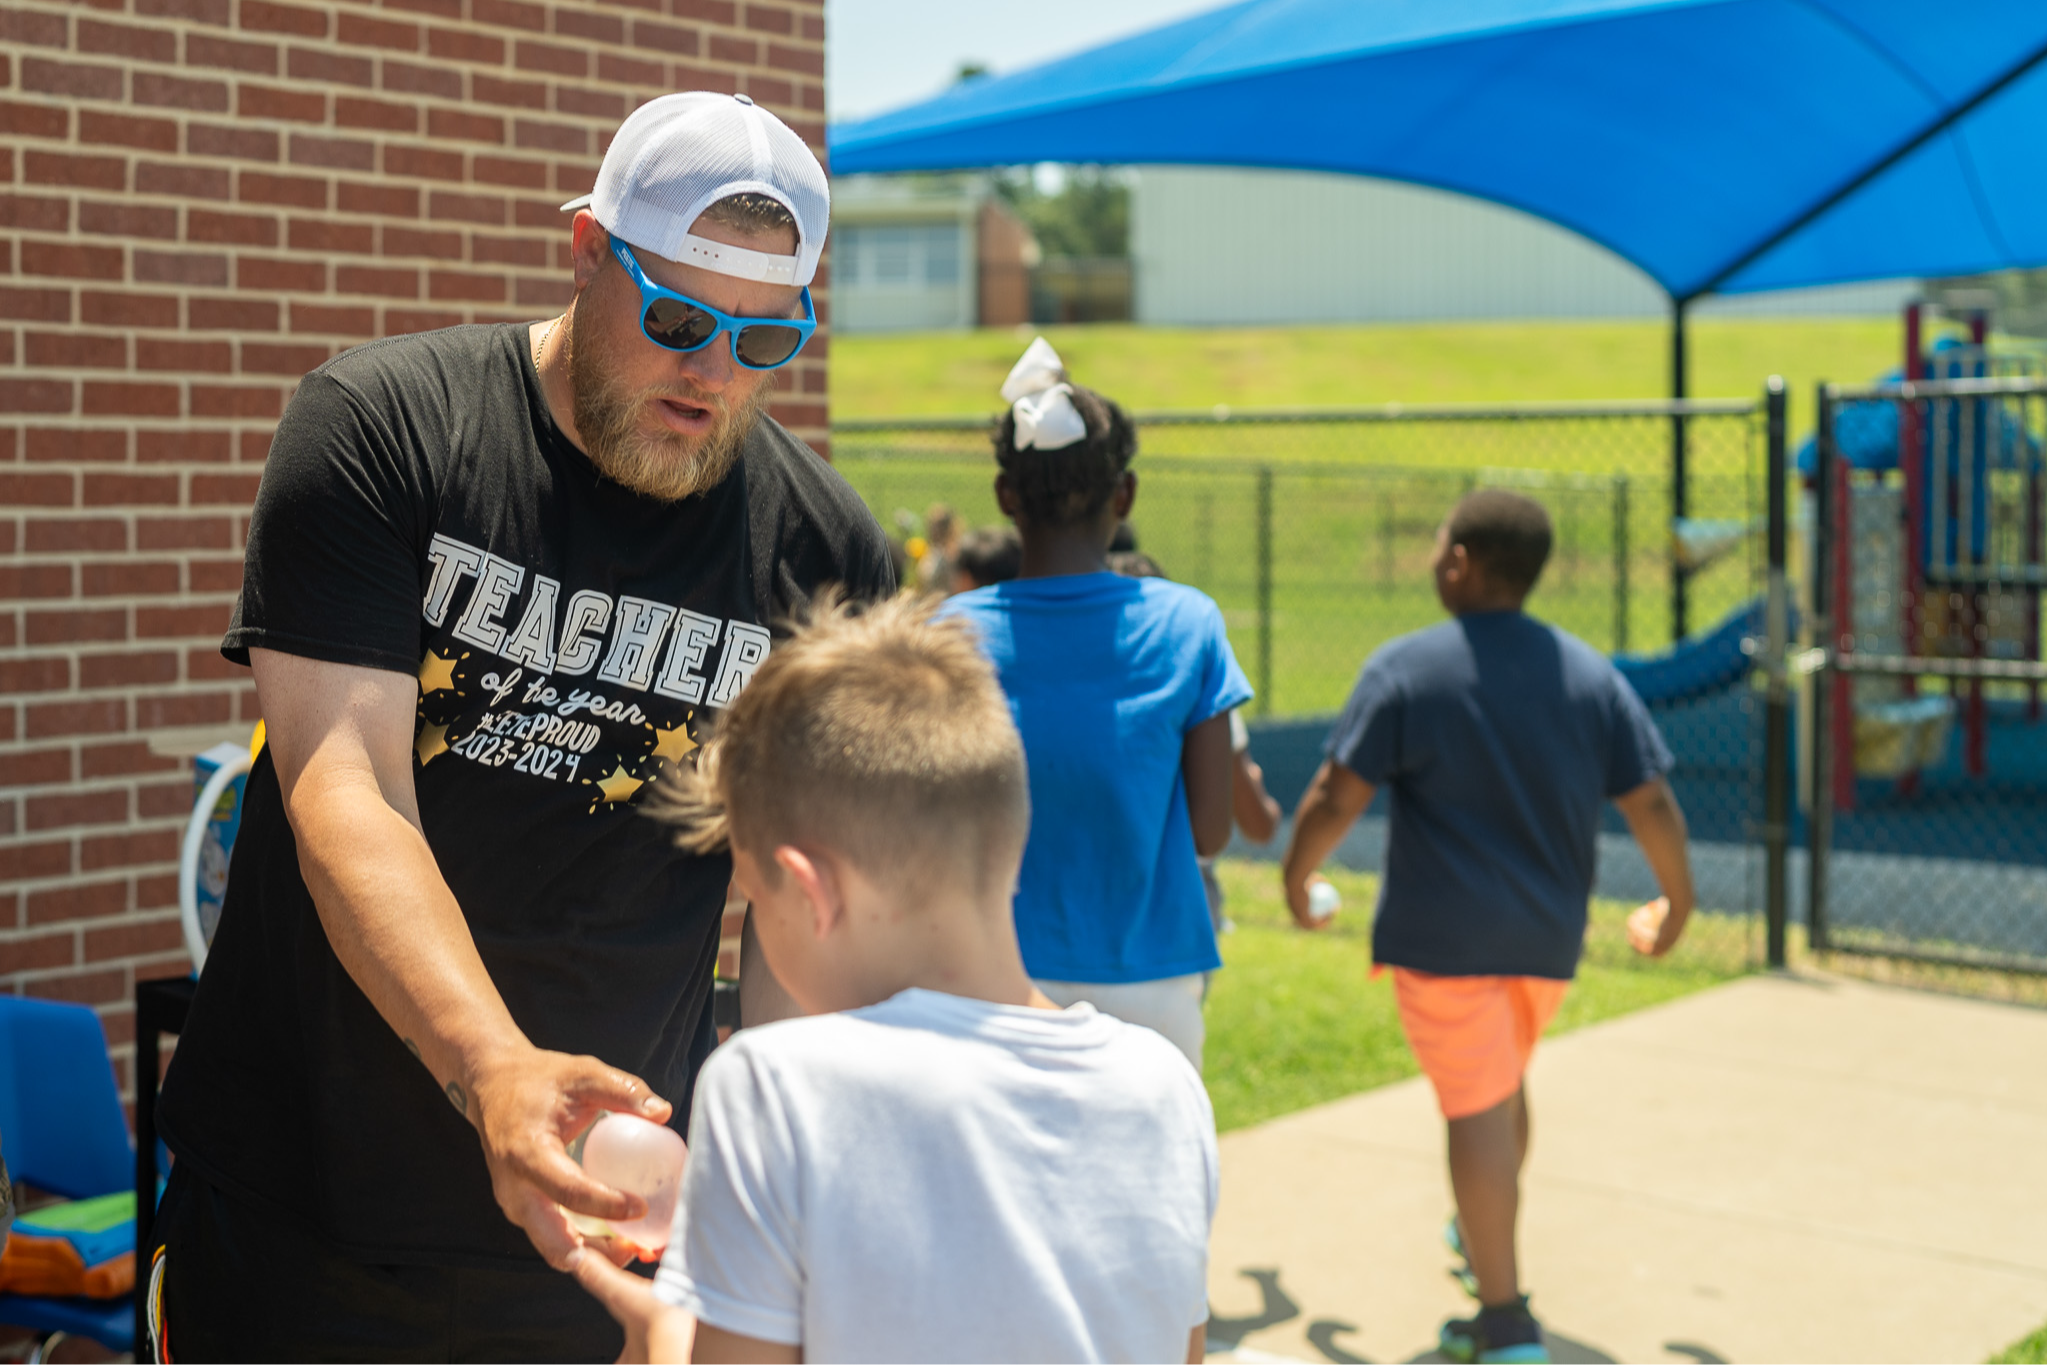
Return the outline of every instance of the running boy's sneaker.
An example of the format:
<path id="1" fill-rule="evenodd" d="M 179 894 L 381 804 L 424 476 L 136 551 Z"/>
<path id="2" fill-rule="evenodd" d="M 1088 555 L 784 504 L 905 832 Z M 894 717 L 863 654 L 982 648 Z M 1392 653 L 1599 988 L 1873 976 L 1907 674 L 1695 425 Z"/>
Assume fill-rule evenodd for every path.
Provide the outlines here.
<path id="1" fill-rule="evenodd" d="M 1445 1243 L 1459 1262 L 1448 1271 L 1468 1296 L 1475 1300 L 1480 1299 L 1478 1283 L 1462 1238 L 1460 1225 L 1457 1215 L 1453 1214 L 1446 1224 L 1443 1235 Z"/>
<path id="2" fill-rule="evenodd" d="M 1530 1313 L 1526 1294 L 1512 1304 L 1483 1309 L 1471 1319 L 1454 1319 L 1444 1324 L 1438 1337 L 1441 1354 L 1464 1365 L 1547 1365 L 1550 1359 L 1539 1324 Z"/>

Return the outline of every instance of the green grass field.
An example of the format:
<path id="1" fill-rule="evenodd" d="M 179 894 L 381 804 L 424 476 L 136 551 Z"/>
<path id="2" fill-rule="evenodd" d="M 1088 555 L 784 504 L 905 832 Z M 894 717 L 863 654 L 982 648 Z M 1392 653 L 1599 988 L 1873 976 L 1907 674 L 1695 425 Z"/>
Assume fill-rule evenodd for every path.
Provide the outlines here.
<path id="1" fill-rule="evenodd" d="M 1370 980 L 1370 914 L 1377 878 L 1333 869 L 1327 874 L 1343 894 L 1346 908 L 1328 931 L 1310 935 L 1294 928 L 1280 897 L 1276 864 L 1226 859 L 1218 865 L 1235 931 L 1221 939 L 1225 968 L 1217 974 L 1207 1005 L 1206 1078 L 1220 1130 L 1238 1128 L 1418 1073 L 1399 1028 L 1390 979 Z M 1581 972 L 1550 1030 L 1554 1034 L 1678 997 L 1743 975 L 1760 956 L 1747 918 L 1695 916 L 1678 948 L 1665 960 L 1641 959 L 1625 943 L 1623 922 L 1630 906 L 1595 900 Z"/>
<path id="2" fill-rule="evenodd" d="M 1237 651 L 1270 714 L 1313 714 L 1339 706 L 1362 659 L 1384 640 L 1440 619 L 1425 571 L 1433 527 L 1461 493 L 1477 482 L 1529 482 L 1559 523 L 1557 556 L 1530 609 L 1602 648 L 1656 649 L 1670 639 L 1669 422 L 1659 417 L 1523 421 L 1154 426 L 1144 430 L 1135 523 L 1141 543 L 1171 576 L 1203 589 L 1221 604 Z M 1654 397 L 1665 389 L 1667 331 L 1653 320 L 1222 329 L 1095 327 L 1046 329 L 1076 375 L 1138 410 L 1232 408 Z M 857 335 L 832 339 L 833 417 L 987 414 L 1024 338 L 996 331 Z M 1694 326 L 1693 393 L 1753 397 L 1770 371 L 1784 373 L 1800 403 L 1818 376 L 1864 379 L 1887 367 L 1898 329 L 1888 319 L 1704 320 Z M 885 523 L 916 522 L 932 503 L 951 504 L 971 525 L 997 522 L 985 432 L 838 432 L 834 460 Z M 1758 421 L 1724 417 L 1694 420 L 1689 428 L 1691 516 L 1742 519 L 1751 516 L 1763 453 Z M 1756 591 L 1749 561 L 1736 554 L 1692 582 L 1691 629 L 1706 628 Z M 1259 465 L 1270 467 L 1270 673 L 1259 675 Z"/>
<path id="3" fill-rule="evenodd" d="M 1657 319 L 1524 321 L 1200 329 L 1108 325 L 1042 328 L 1078 379 L 1134 409 L 1323 406 L 1661 397 L 1668 393 L 1668 327 Z M 1000 407 L 996 390 L 1030 336 L 1004 328 L 968 332 L 834 335 L 831 339 L 831 411 L 835 418 L 980 414 Z M 1898 363 L 1901 327 L 1894 318 L 1697 318 L 1690 327 L 1690 390 L 1694 395 L 1747 397 L 1759 393 L 1767 374 L 1782 373 L 1792 391 L 1794 432 L 1809 426 L 1812 386 L 1819 379 L 1849 382 L 1869 379 Z"/>
<path id="4" fill-rule="evenodd" d="M 1258 480 L 1252 470 L 1181 458 L 1144 464 L 1133 520 L 1141 546 L 1174 578 L 1202 589 L 1221 605 L 1237 655 L 1272 714 L 1314 714 L 1339 708 L 1366 654 L 1387 639 L 1442 619 L 1427 567 L 1436 523 L 1469 484 L 1467 470 L 1329 470 L 1321 466 L 1276 466 L 1270 485 L 1272 586 L 1269 680 L 1259 671 Z M 1604 650 L 1621 643 L 1621 603 L 1625 600 L 1626 644 L 1654 648 L 1668 639 L 1667 537 L 1659 534 L 1663 494 L 1633 489 L 1623 506 L 1615 488 L 1601 480 L 1560 480 L 1532 490 L 1549 508 L 1557 528 L 1557 549 L 1529 609 Z M 836 464 L 887 526 L 942 501 L 976 526 L 998 521 L 987 458 L 943 460 L 880 455 L 841 442 Z M 1736 555 L 1693 582 L 1694 622 L 1706 626 L 1753 592 L 1745 559 Z M 1616 592 L 1623 549 L 1630 589 Z M 1735 488 L 1732 514 L 1740 515 L 1742 490 Z"/>
<path id="5" fill-rule="evenodd" d="M 1990 1358 L 1988 1365 L 2047 1365 L 2047 1325 L 2039 1329 Z"/>

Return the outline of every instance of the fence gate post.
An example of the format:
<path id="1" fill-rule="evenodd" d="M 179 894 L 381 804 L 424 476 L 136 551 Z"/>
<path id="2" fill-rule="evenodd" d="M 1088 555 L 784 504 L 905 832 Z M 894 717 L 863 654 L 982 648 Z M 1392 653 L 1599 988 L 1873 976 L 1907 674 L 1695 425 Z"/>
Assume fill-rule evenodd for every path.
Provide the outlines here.
<path id="1" fill-rule="evenodd" d="M 1620 653 L 1628 649 L 1628 619 L 1630 607 L 1629 569 L 1629 479 L 1624 475 L 1614 476 L 1612 484 L 1612 530 L 1610 538 L 1612 546 L 1614 594 L 1613 652 Z"/>
<path id="2" fill-rule="evenodd" d="M 1256 539 L 1257 569 L 1256 596 L 1257 620 L 1257 712 L 1261 717 L 1272 714 L 1273 552 L 1273 472 L 1271 466 L 1260 464 L 1257 473 L 1257 516 Z"/>
<path id="3" fill-rule="evenodd" d="M 1812 717 L 1809 823 L 1808 943 L 1814 953 L 1825 951 L 1827 869 L 1835 804 L 1835 746 L 1833 740 L 1834 673 L 1832 664 L 1838 641 L 1833 616 L 1834 537 L 1842 530 L 1835 525 L 1835 482 L 1840 476 L 1835 444 L 1833 404 L 1827 383 L 1817 385 L 1816 461 L 1814 486 L 1815 508 L 1811 572 L 1812 593 L 1811 641 L 1818 652 L 1819 666 L 1811 673 Z"/>
<path id="4" fill-rule="evenodd" d="M 1763 658 L 1767 681 L 1764 752 L 1764 786 L 1765 906 L 1767 966 L 1780 969 L 1786 965 L 1786 929 L 1788 918 L 1788 851 L 1790 834 L 1792 765 L 1790 736 L 1791 706 L 1787 672 L 1789 602 L 1786 571 L 1787 518 L 1786 391 L 1782 377 L 1772 375 L 1766 385 L 1767 437 L 1767 568 L 1766 635 Z"/>

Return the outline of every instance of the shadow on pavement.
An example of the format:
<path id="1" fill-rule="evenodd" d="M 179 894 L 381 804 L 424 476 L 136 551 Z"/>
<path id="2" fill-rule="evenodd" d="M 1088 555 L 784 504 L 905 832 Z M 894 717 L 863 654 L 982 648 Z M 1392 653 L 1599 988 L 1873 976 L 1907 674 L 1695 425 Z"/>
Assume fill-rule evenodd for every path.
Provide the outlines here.
<path id="1" fill-rule="evenodd" d="M 1663 1345 L 1664 1350 L 1673 1354 L 1689 1357 L 1700 1365 L 1728 1365 L 1726 1358 L 1706 1347 L 1695 1343 L 1679 1341 L 1666 1341 Z"/>
<path id="2" fill-rule="evenodd" d="M 1301 1315 L 1300 1307 L 1281 1285 L 1278 1269 L 1240 1269 L 1239 1274 L 1257 1284 L 1261 1295 L 1261 1309 L 1252 1315 L 1225 1318 L 1211 1315 L 1206 1328 L 1206 1350 L 1212 1356 L 1237 1352 L 1248 1335 L 1292 1321 Z M 1333 1318 L 1317 1318 L 1308 1325 L 1304 1336 L 1321 1358 L 1335 1365 L 1370 1365 L 1370 1358 L 1347 1348 L 1337 1337 L 1359 1330 L 1355 1323 Z M 1616 1358 L 1594 1346 L 1546 1328 L 1544 1334 L 1553 1365 L 1616 1365 Z M 1665 1351 L 1704 1365 L 1728 1365 L 1724 1357 L 1707 1347 L 1693 1342 L 1672 1340 L 1662 1344 Z M 1410 1365 L 1430 1365 L 1450 1359 L 1432 1349 L 1406 1358 Z"/>
<path id="3" fill-rule="evenodd" d="M 1357 1331 L 1354 1324 L 1331 1319 L 1318 1319 L 1310 1325 L 1306 1334 L 1309 1341 L 1326 1359 L 1339 1365 L 1369 1365 L 1368 1358 L 1346 1350 L 1334 1340 L 1336 1333 Z"/>
<path id="4" fill-rule="evenodd" d="M 1615 1365 L 1616 1358 L 1592 1346 L 1545 1328 L 1544 1336 L 1553 1365 Z M 1448 1362 L 1449 1358 L 1434 1349 L 1408 1358 L 1410 1362 Z"/>
<path id="5" fill-rule="evenodd" d="M 1212 1314 L 1206 1328 L 1206 1350 L 1211 1353 L 1234 1351 L 1246 1335 L 1299 1317 L 1300 1310 L 1294 1300 L 1279 1286 L 1279 1271 L 1271 1269 L 1243 1269 L 1239 1273 L 1259 1285 L 1263 1304 L 1258 1314 L 1237 1318 L 1218 1318 Z"/>

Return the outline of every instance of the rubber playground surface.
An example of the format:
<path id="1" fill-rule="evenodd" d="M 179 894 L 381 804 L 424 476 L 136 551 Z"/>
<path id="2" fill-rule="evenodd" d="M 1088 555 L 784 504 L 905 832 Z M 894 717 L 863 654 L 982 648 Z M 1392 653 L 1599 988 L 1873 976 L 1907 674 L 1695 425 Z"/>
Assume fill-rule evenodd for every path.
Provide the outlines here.
<path id="1" fill-rule="evenodd" d="M 2047 1228 L 2038 1193 L 2047 1187 L 2046 1012 L 1817 976 L 1754 976 L 1545 1042 L 1530 1075 L 1535 1137 L 1523 1194 L 1522 1275 L 1559 1361 L 1980 1361 L 2047 1321 Z M 1440 1321 L 1469 1311 L 1439 1238 L 1450 1207 L 1440 1122 L 1425 1080 L 1404 1081 L 1222 1137 L 1222 1200 L 1211 1251 L 1210 1360 L 1429 1360 Z"/>

